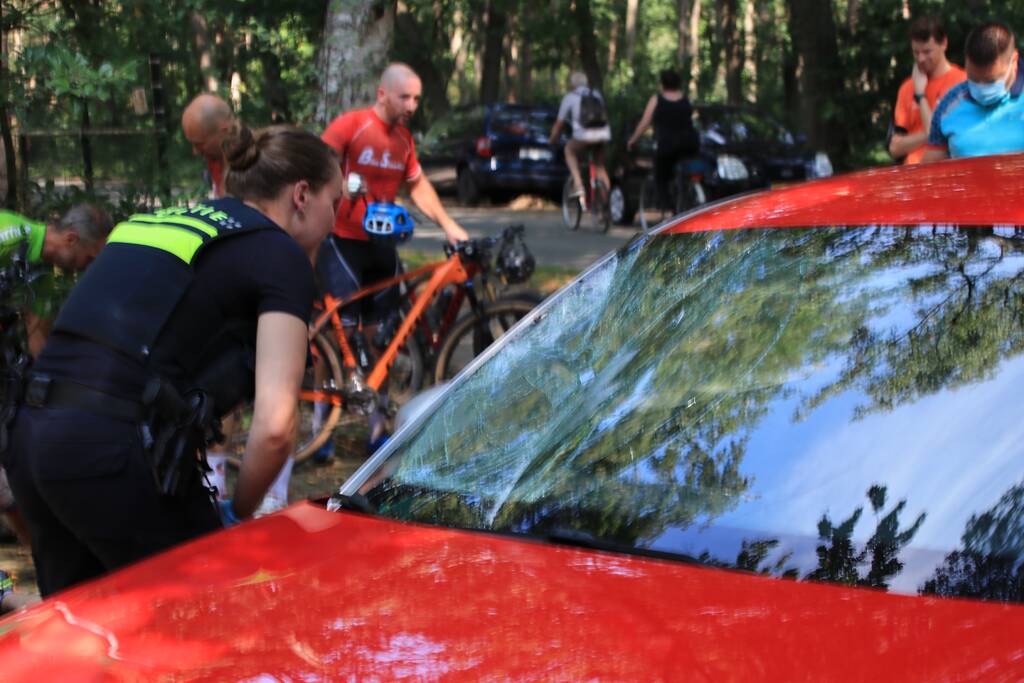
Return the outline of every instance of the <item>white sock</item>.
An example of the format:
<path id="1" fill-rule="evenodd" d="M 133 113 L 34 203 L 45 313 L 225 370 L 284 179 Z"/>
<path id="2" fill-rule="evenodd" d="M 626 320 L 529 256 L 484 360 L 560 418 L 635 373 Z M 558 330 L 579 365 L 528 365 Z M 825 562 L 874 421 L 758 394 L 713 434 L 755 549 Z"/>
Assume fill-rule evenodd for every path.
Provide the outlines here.
<path id="1" fill-rule="evenodd" d="M 331 406 L 326 402 L 315 402 L 312 421 L 312 429 L 313 433 L 319 432 L 325 420 Z"/>
<path id="2" fill-rule="evenodd" d="M 282 506 L 287 504 L 288 500 L 288 488 L 290 477 L 294 462 L 293 458 L 289 456 L 278 475 L 272 484 L 267 495 L 281 502 Z"/>

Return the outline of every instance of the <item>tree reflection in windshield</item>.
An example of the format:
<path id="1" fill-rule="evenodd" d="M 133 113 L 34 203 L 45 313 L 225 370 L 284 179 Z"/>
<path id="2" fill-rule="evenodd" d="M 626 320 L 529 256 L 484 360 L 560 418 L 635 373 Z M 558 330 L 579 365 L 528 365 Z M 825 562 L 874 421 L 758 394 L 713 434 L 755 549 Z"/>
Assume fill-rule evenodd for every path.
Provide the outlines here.
<path id="1" fill-rule="evenodd" d="M 699 555 L 709 536 L 718 539 L 707 559 L 736 566 L 777 566 L 788 574 L 903 590 L 948 553 L 971 511 L 990 507 L 1010 478 L 1021 477 L 1021 440 L 1006 438 L 1006 393 L 1024 378 L 1024 362 L 1008 362 L 1022 349 L 1022 243 L 1008 230 L 879 227 L 754 230 L 659 236 L 623 251 L 553 301 L 546 317 L 522 332 L 457 387 L 398 449 L 367 492 L 388 515 L 433 523 L 533 534 L 566 528 L 632 546 Z M 828 509 L 852 510 L 867 493 L 878 520 L 873 531 L 859 512 L 834 525 Z M 823 567 L 814 539 L 820 536 L 830 558 Z M 922 550 L 913 562 L 900 557 L 917 543 Z M 883 515 L 888 492 L 901 501 Z M 925 447 L 942 432 L 942 448 Z M 901 529 L 900 516 L 914 520 Z"/>

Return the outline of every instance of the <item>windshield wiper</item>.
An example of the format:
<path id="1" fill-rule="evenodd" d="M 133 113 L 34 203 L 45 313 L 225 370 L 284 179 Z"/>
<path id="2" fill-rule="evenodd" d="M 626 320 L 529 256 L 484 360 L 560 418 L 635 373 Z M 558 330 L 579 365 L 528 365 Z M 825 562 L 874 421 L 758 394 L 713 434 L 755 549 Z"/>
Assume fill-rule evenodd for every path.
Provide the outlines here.
<path id="1" fill-rule="evenodd" d="M 359 512 L 369 514 L 378 514 L 379 511 L 376 505 L 369 500 L 365 495 L 357 493 L 353 494 L 339 494 L 334 495 L 328 500 L 327 507 L 328 511 L 334 511 L 343 510 Z"/>
<path id="2" fill-rule="evenodd" d="M 531 532 L 507 532 L 512 535 L 530 538 L 558 545 L 653 558 L 701 565 L 706 564 L 697 558 L 687 554 L 657 550 L 611 541 L 584 530 L 567 527 L 554 527 L 543 531 Z"/>

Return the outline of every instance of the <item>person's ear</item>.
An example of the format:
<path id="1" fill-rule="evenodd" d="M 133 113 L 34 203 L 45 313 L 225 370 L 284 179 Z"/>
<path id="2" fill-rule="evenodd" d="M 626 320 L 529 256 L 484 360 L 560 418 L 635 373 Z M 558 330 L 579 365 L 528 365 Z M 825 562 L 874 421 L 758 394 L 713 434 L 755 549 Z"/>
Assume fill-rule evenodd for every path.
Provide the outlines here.
<path id="1" fill-rule="evenodd" d="M 309 184 L 307 180 L 302 180 L 293 185 L 293 204 L 297 213 L 303 213 L 306 206 L 310 199 L 312 192 Z"/>
<path id="2" fill-rule="evenodd" d="M 62 238 L 66 246 L 72 247 L 76 245 L 80 240 L 80 236 L 75 229 L 69 229 L 62 233 Z"/>

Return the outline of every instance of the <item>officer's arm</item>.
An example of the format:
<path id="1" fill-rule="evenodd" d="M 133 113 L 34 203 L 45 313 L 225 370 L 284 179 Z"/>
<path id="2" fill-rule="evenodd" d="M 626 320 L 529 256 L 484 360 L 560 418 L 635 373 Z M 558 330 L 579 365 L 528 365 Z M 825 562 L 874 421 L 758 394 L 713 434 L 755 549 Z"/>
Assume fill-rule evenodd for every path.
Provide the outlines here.
<path id="1" fill-rule="evenodd" d="M 293 447 L 298 395 L 304 370 L 307 340 L 307 327 L 303 321 L 292 315 L 280 312 L 267 312 L 259 316 L 257 334 L 254 408 L 251 428 L 239 474 L 234 501 L 234 512 L 240 518 L 248 517 L 255 511 Z"/>

